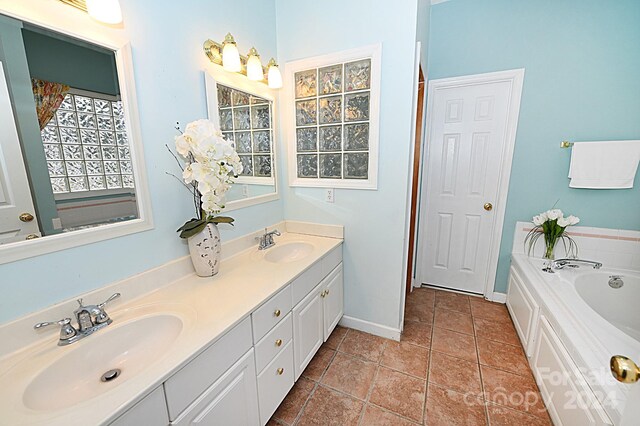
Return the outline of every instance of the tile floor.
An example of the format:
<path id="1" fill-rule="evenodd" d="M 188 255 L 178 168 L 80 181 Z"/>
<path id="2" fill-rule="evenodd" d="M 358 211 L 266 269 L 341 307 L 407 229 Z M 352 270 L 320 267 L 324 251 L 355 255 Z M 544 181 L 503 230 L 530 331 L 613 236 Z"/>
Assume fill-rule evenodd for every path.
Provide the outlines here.
<path id="1" fill-rule="evenodd" d="M 473 297 L 429 289 L 417 289 L 407 298 L 405 327 L 400 343 L 354 330 L 338 327 L 318 352 L 269 422 L 268 426 L 329 425 L 398 426 L 422 424 L 429 425 L 511 425 L 524 426 L 551 425 L 514 328 L 505 306 Z"/>

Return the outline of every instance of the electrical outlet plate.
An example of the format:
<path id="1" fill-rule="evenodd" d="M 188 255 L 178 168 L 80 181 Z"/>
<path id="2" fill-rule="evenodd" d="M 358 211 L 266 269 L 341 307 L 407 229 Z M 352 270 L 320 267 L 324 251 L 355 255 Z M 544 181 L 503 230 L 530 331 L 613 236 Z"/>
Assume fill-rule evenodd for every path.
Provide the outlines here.
<path id="1" fill-rule="evenodd" d="M 334 189 L 332 188 L 327 188 L 325 191 L 325 201 L 329 203 L 334 203 L 335 199 Z"/>

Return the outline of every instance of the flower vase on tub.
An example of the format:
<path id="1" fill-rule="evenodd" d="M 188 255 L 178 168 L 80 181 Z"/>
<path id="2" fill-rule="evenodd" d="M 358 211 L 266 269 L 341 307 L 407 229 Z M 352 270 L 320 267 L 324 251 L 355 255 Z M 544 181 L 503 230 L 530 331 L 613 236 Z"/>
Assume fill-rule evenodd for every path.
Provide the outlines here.
<path id="1" fill-rule="evenodd" d="M 203 119 L 188 123 L 185 129 L 175 140 L 176 150 L 184 160 L 182 177 L 187 187 L 193 194 L 196 217 L 191 219 L 178 229 L 181 238 L 187 239 L 191 258 L 197 275 L 203 277 L 213 276 L 218 273 L 220 263 L 221 245 L 220 235 L 217 224 L 222 223 L 233 224 L 233 218 L 218 215 L 224 208 L 224 198 L 231 185 L 242 171 L 242 164 L 235 150 L 233 142 L 225 140 L 220 130 L 210 120 Z"/>
<path id="2" fill-rule="evenodd" d="M 565 233 L 566 227 L 579 223 L 580 219 L 572 215 L 565 217 L 562 211 L 558 209 L 552 209 L 535 216 L 532 221 L 535 226 L 527 235 L 525 239 L 525 244 L 528 245 L 528 254 L 530 255 L 539 238 L 544 236 L 545 250 L 543 257 L 547 260 L 549 266 L 554 259 L 554 250 L 558 241 L 561 240 L 564 246 L 567 256 L 572 257 L 576 257 L 578 249 L 576 243 L 570 236 Z"/>

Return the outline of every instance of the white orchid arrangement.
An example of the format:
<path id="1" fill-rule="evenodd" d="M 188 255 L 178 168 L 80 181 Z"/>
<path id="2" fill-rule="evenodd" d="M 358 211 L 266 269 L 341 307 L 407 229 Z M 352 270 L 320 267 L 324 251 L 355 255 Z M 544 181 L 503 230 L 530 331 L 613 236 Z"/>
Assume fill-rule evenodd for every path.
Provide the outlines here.
<path id="1" fill-rule="evenodd" d="M 573 239 L 565 233 L 567 227 L 579 223 L 580 219 L 572 215 L 565 217 L 563 213 L 560 209 L 551 209 L 533 217 L 532 221 L 535 226 L 527 235 L 525 239 L 525 245 L 528 245 L 528 252 L 530 255 L 533 248 L 540 237 L 544 235 L 545 246 L 546 248 L 544 257 L 552 260 L 554 247 L 559 239 L 563 242 L 566 251 L 568 255 L 573 256 L 577 255 L 577 245 Z"/>
<path id="2" fill-rule="evenodd" d="M 232 223 L 234 219 L 229 217 L 215 216 L 224 209 L 225 195 L 243 168 L 240 158 L 235 150 L 234 143 L 225 139 L 220 130 L 210 120 L 202 119 L 187 124 L 183 133 L 177 125 L 176 128 L 182 133 L 175 138 L 176 151 L 184 160 L 184 168 L 181 161 L 176 158 L 183 172 L 182 179 L 188 188 L 193 194 L 196 211 L 196 217 L 190 220 L 178 229 L 181 238 L 188 238 L 200 232 L 210 223 Z"/>

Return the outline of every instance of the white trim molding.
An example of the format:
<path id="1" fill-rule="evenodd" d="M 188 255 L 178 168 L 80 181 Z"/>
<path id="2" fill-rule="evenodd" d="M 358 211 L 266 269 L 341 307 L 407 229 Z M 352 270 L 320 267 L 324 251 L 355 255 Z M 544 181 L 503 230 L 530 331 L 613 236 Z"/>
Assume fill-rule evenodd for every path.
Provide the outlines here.
<path id="1" fill-rule="evenodd" d="M 10 0 L 0 0 L 0 13 L 29 23 L 101 46 L 114 52 L 121 96 L 125 112 L 125 121 L 129 137 L 138 205 L 139 218 L 127 221 L 24 241 L 0 245 L 0 264 L 62 250 L 153 229 L 153 220 L 151 210 L 151 202 L 149 193 L 135 86 L 131 49 L 123 29 L 102 25 L 93 20 L 85 13 L 59 2 L 44 2 L 36 0 L 24 0 L 17 2 Z"/>
<path id="2" fill-rule="evenodd" d="M 396 341 L 400 341 L 401 334 L 401 330 L 368 321 L 345 315 L 344 315 L 339 323 L 341 326 L 350 328 L 385 338 L 391 339 Z"/>
<path id="3" fill-rule="evenodd" d="M 285 63 L 285 84 L 283 88 L 283 100 L 284 110 L 283 119 L 284 133 L 288 149 L 289 165 L 288 169 L 289 187 L 309 187 L 359 189 L 377 190 L 379 127 L 381 65 L 382 44 L 375 44 L 358 48 Z M 297 178 L 296 140 L 295 81 L 294 76 L 296 72 L 316 68 L 356 61 L 362 59 L 371 59 L 369 120 L 368 179 Z"/>

